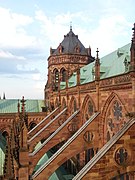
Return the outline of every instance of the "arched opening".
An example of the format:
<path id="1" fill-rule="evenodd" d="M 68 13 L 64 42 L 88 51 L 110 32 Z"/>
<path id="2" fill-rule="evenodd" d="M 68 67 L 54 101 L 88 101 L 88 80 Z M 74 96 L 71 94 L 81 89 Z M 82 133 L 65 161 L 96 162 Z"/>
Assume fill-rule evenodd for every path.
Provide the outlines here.
<path id="1" fill-rule="evenodd" d="M 84 121 L 86 121 L 93 115 L 94 111 L 94 107 L 92 102 L 91 99 L 89 99 L 86 104 L 84 112 Z"/>
<path id="2" fill-rule="evenodd" d="M 53 72 L 52 81 L 52 85 L 53 91 L 58 91 L 59 77 L 59 73 L 58 69 L 54 69 Z"/>
<path id="3" fill-rule="evenodd" d="M 54 91 L 58 91 L 58 87 L 59 79 L 59 73 L 58 69 L 55 69 L 54 72 Z"/>
<path id="4" fill-rule="evenodd" d="M 94 102 L 92 98 L 87 94 L 84 99 L 83 102 L 81 110 L 82 108 L 82 124 L 84 124 L 88 119 L 89 121 L 89 118 L 93 115 L 96 110 L 96 107 Z"/>
<path id="5" fill-rule="evenodd" d="M 77 112 L 77 101 L 75 97 L 73 96 L 72 95 L 69 106 L 70 112 L 72 115 L 76 110 Z"/>
<path id="6" fill-rule="evenodd" d="M 111 140 L 110 139 L 110 134 L 108 130 L 107 135 L 107 141 Z"/>
<path id="7" fill-rule="evenodd" d="M 59 107 L 59 101 L 57 97 L 55 103 L 55 108 L 58 107 Z"/>
<path id="8" fill-rule="evenodd" d="M 55 72 L 55 83 L 58 83 L 59 79 L 59 73 L 57 69 Z"/>
<path id="9" fill-rule="evenodd" d="M 77 109 L 77 104 L 75 99 L 74 99 L 73 103 L 73 107 L 74 113 Z"/>
<path id="10" fill-rule="evenodd" d="M 2 134 L 3 137 L 7 140 L 9 136 L 8 132 L 7 131 L 3 131 Z"/>
<path id="11" fill-rule="evenodd" d="M 66 109 L 66 102 L 65 98 L 63 98 L 62 103 L 63 110 L 65 107 Z"/>
<path id="12" fill-rule="evenodd" d="M 31 122 L 29 126 L 29 131 L 33 129 L 37 124 L 35 122 Z"/>
<path id="13" fill-rule="evenodd" d="M 87 164 L 94 156 L 94 151 L 92 147 L 91 149 L 87 149 L 85 152 L 85 164 Z"/>
<path id="14" fill-rule="evenodd" d="M 66 81 L 66 71 L 63 67 L 61 70 L 61 81 L 64 82 Z"/>
<path id="15" fill-rule="evenodd" d="M 110 180 L 119 180 L 117 179 L 122 180 L 129 180 L 130 176 L 132 178 L 130 179 L 135 178 L 129 175 L 131 174 L 129 173 L 130 174 L 126 173 L 124 174 L 120 174 L 119 176 L 115 177 L 114 177 Z"/>
<path id="16" fill-rule="evenodd" d="M 126 113 L 125 112 L 124 106 L 122 104 L 118 99 L 114 98 L 110 103 L 106 113 L 105 121 L 106 123 L 105 122 L 104 132 L 107 132 L 104 134 L 104 138 L 107 142 L 108 141 L 122 128 L 125 123 L 126 123 L 127 119 L 125 116 Z"/>

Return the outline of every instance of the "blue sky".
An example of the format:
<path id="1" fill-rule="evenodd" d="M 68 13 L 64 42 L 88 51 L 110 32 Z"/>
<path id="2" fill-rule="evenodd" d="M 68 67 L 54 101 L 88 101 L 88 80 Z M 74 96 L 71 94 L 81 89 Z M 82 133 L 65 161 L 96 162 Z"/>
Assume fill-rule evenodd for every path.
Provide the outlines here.
<path id="1" fill-rule="evenodd" d="M 70 21 L 72 24 L 73 32 L 78 35 L 81 42 L 87 47 L 91 46 L 92 50 L 92 55 L 95 56 L 96 49 L 98 46 L 100 53 L 100 57 L 101 57 L 126 44 L 131 41 L 133 24 L 135 21 L 135 1 L 133 0 L 92 0 L 51 0 L 25 0 L 21 1 L 15 0 L 0 0 L 0 77 L 0 95 L 2 98 L 5 91 L 6 98 L 10 99 L 15 98 L 20 99 L 23 95 L 27 99 L 44 99 L 44 88 L 47 77 L 47 59 L 49 55 L 50 47 L 56 48 L 63 39 L 64 35 L 68 33 L 70 28 Z"/>

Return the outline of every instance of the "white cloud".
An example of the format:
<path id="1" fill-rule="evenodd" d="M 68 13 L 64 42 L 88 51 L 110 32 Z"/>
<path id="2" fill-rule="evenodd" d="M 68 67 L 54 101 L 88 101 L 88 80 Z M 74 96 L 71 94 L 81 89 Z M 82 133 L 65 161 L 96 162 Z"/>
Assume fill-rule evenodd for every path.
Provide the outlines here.
<path id="1" fill-rule="evenodd" d="M 34 21 L 32 17 L 21 14 L 14 13 L 9 9 L 1 8 L 0 6 L 0 26 L 1 24 L 0 32 L 0 46 L 3 47 L 9 47 L 22 48 L 31 46 L 35 46 L 37 43 L 37 38 L 32 35 L 30 35 L 28 34 L 26 29 L 25 28 L 33 23 L 33 21 Z"/>
<path id="2" fill-rule="evenodd" d="M 130 42 L 130 38 L 129 29 L 131 29 L 132 25 L 123 17 L 125 16 L 119 15 L 114 15 L 112 16 L 106 17 L 106 16 L 101 18 L 99 22 L 99 26 L 92 31 L 86 38 L 85 36 L 86 42 L 88 38 L 88 36 L 92 43 L 92 50 L 94 47 L 95 51 L 97 47 L 98 47 L 101 53 L 102 54 L 107 55 L 105 54 L 109 53 L 119 47 L 121 43 L 122 46 L 126 44 L 122 44 L 124 41 L 124 43 L 128 43 Z"/>
<path id="3" fill-rule="evenodd" d="M 55 16 L 51 17 L 52 16 L 48 17 L 42 10 L 37 10 L 35 16 L 36 20 L 40 22 L 41 33 L 46 39 L 47 44 L 49 40 L 50 44 L 54 46 L 58 46 L 61 41 L 66 33 L 68 33 L 68 32 L 70 28 L 70 22 L 73 22 L 73 26 L 75 25 L 76 26 L 76 22 L 81 21 L 83 21 L 85 24 L 86 22 L 88 23 L 92 21 L 92 19 L 82 12 L 81 11 L 74 13 L 66 12 L 68 13 L 60 13 Z M 74 25 L 74 21 L 75 23 Z"/>
<path id="4" fill-rule="evenodd" d="M 37 81 L 41 80 L 41 76 L 38 72 L 37 74 L 33 74 L 33 76 L 32 74 L 33 80 Z"/>
<path id="5" fill-rule="evenodd" d="M 43 92 L 44 87 L 47 76 L 47 59 L 49 52 L 49 47 L 56 48 L 63 39 L 65 34 L 67 34 L 69 31 L 70 22 L 72 22 L 73 28 L 73 32 L 78 35 L 80 40 L 84 45 L 86 47 L 91 46 L 92 50 L 92 54 L 94 57 L 96 53 L 96 49 L 98 46 L 100 53 L 100 57 L 109 53 L 122 45 L 126 43 L 130 42 L 132 34 L 131 30 L 133 22 L 128 21 L 129 19 L 133 20 L 128 13 L 130 13 L 132 8 L 134 13 L 134 8 L 128 5 L 130 0 L 125 3 L 120 0 L 120 2 L 110 0 L 104 1 L 98 0 L 93 2 L 93 4 L 89 1 L 86 3 L 83 2 L 83 7 L 81 7 L 81 3 L 77 5 L 74 12 L 72 8 L 68 7 L 65 9 L 69 9 L 72 11 L 66 11 L 63 7 L 61 13 L 53 12 L 49 9 L 43 11 L 38 8 L 35 12 L 35 17 L 24 15 L 20 13 L 16 13 L 10 9 L 0 8 L 0 25 L 1 23 L 0 32 L 0 58 L 1 64 L 0 64 L 2 88 L 4 93 L 5 89 L 11 97 L 18 97 L 24 93 L 28 95 L 26 96 L 33 98 L 40 97 Z M 2 74 L 9 74 L 20 78 L 6 78 L 2 80 Z M 15 86 L 17 87 L 8 88 L 9 82 Z M 25 12 L 29 13 L 29 12 L 26 6 Z M 49 11 L 49 17 L 47 14 L 48 10 Z M 59 8 L 61 8 L 61 4 L 59 4 Z M 18 60 L 13 62 L 13 59 Z M 54 14 L 52 17 L 50 14 Z M 24 61 L 18 61 L 20 60 L 26 60 Z M 42 63 L 41 58 L 43 61 Z"/>
<path id="6" fill-rule="evenodd" d="M 17 66 L 16 66 L 18 71 L 21 71 L 20 72 L 20 73 L 25 72 L 27 74 L 28 73 L 30 73 L 34 74 L 35 73 L 39 73 L 38 69 L 35 67 L 31 67 L 30 65 L 26 64 L 17 64 Z M 19 73 L 19 72 L 18 72 L 18 73 Z"/>
<path id="7" fill-rule="evenodd" d="M 35 84 L 33 88 L 37 91 L 43 92 L 44 88 L 44 82 L 39 82 L 35 83 Z"/>
<path id="8" fill-rule="evenodd" d="M 122 44 L 122 45 L 126 45 L 121 43 L 129 43 L 130 39 L 129 31 L 132 27 L 131 23 L 127 20 L 123 14 L 119 14 L 118 10 L 114 8 L 110 9 L 110 11 L 101 11 L 101 16 L 95 24 L 94 19 L 90 18 L 92 17 L 92 13 L 90 12 L 87 14 L 84 12 L 71 13 L 59 14 L 52 18 L 47 16 L 44 12 L 40 10 L 36 11 L 36 19 L 40 22 L 41 28 L 41 33 L 45 35 L 48 42 L 52 43 L 51 44 L 52 48 L 57 48 L 57 47 L 62 40 L 64 34 L 68 33 L 67 28 L 68 24 L 69 26 L 70 21 L 75 21 L 75 20 L 79 23 L 74 27 L 73 25 L 73 31 L 79 35 L 79 38 L 84 45 L 85 47 L 89 47 L 89 44 L 92 48 L 92 52 L 93 51 L 95 55 L 96 49 L 98 47 L 100 51 L 101 55 L 105 55 L 110 52 L 114 50 Z M 92 23 L 94 23 L 94 27 L 93 25 Z M 108 3 L 110 2 L 109 0 Z M 87 26 L 86 24 L 87 21 Z M 85 26 L 82 25 L 84 24 Z"/>
<path id="9" fill-rule="evenodd" d="M 9 51 L 0 50 L 0 58 L 5 59 L 3 58 L 10 59 L 23 60 L 25 60 L 25 57 L 21 56 L 17 56 L 12 54 L 13 53 L 7 52 Z"/>

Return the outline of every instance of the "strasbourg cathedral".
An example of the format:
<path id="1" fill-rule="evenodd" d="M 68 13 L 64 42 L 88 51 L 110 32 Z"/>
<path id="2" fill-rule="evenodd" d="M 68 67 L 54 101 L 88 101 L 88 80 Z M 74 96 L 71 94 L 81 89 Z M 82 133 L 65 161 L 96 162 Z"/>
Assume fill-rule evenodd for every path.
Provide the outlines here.
<path id="1" fill-rule="evenodd" d="M 48 77 L 44 92 L 44 100 L 26 100 L 23 96 L 21 100 L 4 98 L 0 100 L 0 179 L 11 180 L 68 180 L 135 180 L 135 23 L 133 29 L 133 36 L 130 43 L 99 59 L 99 51 L 97 49 L 95 58 L 91 54 L 91 48 L 85 48 L 77 36 L 72 32 L 72 26 L 70 26 L 70 30 L 56 49 L 50 48 L 50 55 L 48 58 Z"/>

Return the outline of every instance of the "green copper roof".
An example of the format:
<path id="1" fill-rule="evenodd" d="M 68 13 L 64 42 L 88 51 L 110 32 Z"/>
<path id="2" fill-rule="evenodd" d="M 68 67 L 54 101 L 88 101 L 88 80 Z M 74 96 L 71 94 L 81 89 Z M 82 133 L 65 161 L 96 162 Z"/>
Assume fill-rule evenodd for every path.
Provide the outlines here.
<path id="1" fill-rule="evenodd" d="M 61 166 L 60 168 L 59 168 L 50 176 L 48 180 L 65 180 L 67 179 L 63 177 L 68 174 L 67 173 Z M 44 154 L 40 160 L 38 162 L 34 169 L 34 172 L 36 172 L 44 163 L 48 161 L 48 159 L 53 155 L 50 150 L 49 152 L 48 150 L 48 152 Z M 40 141 L 36 146 L 35 149 L 39 148 L 42 144 L 41 143 Z"/>
<path id="2" fill-rule="evenodd" d="M 82 84 L 86 84 L 84 83 L 90 82 L 94 80 L 93 73 L 94 64 L 96 63 L 93 62 L 85 66 L 80 69 L 80 83 Z"/>
<path id="3" fill-rule="evenodd" d="M 126 71 L 125 63 L 124 65 L 125 60 L 128 62 L 130 62 L 130 48 L 131 44 L 128 44 L 124 46 L 120 48 L 119 48 L 115 51 L 110 54 L 107 54 L 109 55 L 103 57 L 103 59 L 102 57 L 100 61 L 101 65 L 102 66 L 100 67 L 105 69 L 101 69 L 101 79 L 117 75 L 125 73 L 128 69 Z"/>
<path id="4" fill-rule="evenodd" d="M 115 51 L 105 56 L 100 59 L 100 79 L 102 79 L 117 75 L 122 74 L 128 71 L 128 65 L 130 61 L 130 48 L 131 44 L 130 43 L 126 45 L 120 48 L 119 48 Z M 95 67 L 94 69 L 95 63 L 96 62 L 93 62 L 85 66 L 80 69 L 80 83 L 83 84 L 88 83 L 94 81 Z M 77 76 L 75 72 L 70 79 L 69 79 L 68 85 L 69 83 L 69 87 L 76 86 Z M 64 84 L 61 84 L 61 89 L 64 89 Z M 125 61 L 127 64 L 127 66 L 125 66 Z"/>
<path id="5" fill-rule="evenodd" d="M 76 72 L 74 72 L 72 76 L 70 78 L 68 82 L 68 87 L 76 86 L 76 82 L 77 84 L 76 79 Z"/>
<path id="6" fill-rule="evenodd" d="M 0 113 L 14 113 L 18 112 L 18 100 L 16 99 L 0 99 Z M 44 101 L 42 100 L 26 100 L 25 104 L 26 104 L 25 108 L 26 112 L 42 112 L 42 107 L 46 106 L 44 105 Z M 20 100 L 19 101 L 20 103 Z M 21 106 L 21 103 L 20 104 Z"/>

